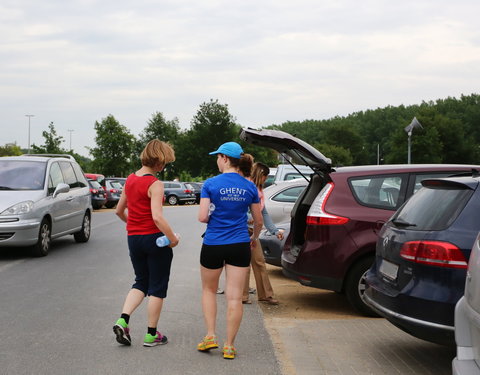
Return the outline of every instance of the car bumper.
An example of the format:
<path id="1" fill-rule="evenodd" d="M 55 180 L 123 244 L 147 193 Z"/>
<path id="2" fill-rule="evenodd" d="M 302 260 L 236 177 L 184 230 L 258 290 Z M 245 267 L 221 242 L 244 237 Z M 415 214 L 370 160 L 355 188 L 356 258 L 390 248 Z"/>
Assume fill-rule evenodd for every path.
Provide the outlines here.
<path id="1" fill-rule="evenodd" d="M 451 307 L 449 304 L 444 304 L 438 303 L 434 304 L 428 301 L 417 300 L 404 297 L 398 300 L 399 297 L 390 297 L 382 294 L 371 286 L 367 286 L 366 290 L 362 297 L 365 303 L 373 309 L 377 313 L 402 330 L 418 338 L 443 345 L 454 345 L 454 328 L 452 325 L 439 323 L 440 322 L 429 321 L 410 315 L 406 312 L 398 311 L 397 305 L 403 306 L 407 309 L 415 307 L 415 310 L 422 309 L 427 312 L 440 311 L 446 311 L 447 316 Z"/>
<path id="2" fill-rule="evenodd" d="M 455 310 L 455 338 L 457 346 L 457 356 L 452 362 L 452 373 L 455 375 L 480 375 L 480 368 L 477 363 L 480 359 L 479 343 L 480 335 L 480 314 L 472 308 L 465 297 L 462 297 L 457 304 Z"/>
<path id="3" fill-rule="evenodd" d="M 28 220 L 23 220 L 12 222 L 0 222 L 0 247 L 19 246 L 27 246 L 35 244 L 37 242 L 39 233 L 40 221 L 33 219 Z"/>

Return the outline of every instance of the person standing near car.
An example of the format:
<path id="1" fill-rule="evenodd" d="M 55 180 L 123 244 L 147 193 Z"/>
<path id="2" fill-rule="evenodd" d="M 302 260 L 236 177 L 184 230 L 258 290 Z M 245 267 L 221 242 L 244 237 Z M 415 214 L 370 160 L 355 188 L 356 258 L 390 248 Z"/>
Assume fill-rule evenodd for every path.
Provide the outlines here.
<path id="1" fill-rule="evenodd" d="M 274 297 L 273 289 L 270 282 L 261 245 L 257 235 L 255 245 L 251 250 L 251 266 L 255 278 L 258 300 L 276 306 L 279 302 Z M 264 224 L 268 231 L 272 234 L 276 235 L 278 239 L 283 240 L 283 230 L 277 228 L 273 223 L 265 207 L 263 186 L 269 174 L 269 167 L 262 163 L 258 162 L 254 164 L 250 178 L 257 188 L 260 200 L 261 211 Z M 245 304 L 250 304 L 249 293 L 250 267 L 245 280 L 242 302 Z"/>
<path id="2" fill-rule="evenodd" d="M 116 213 L 120 219 L 126 222 L 127 226 L 129 252 L 135 275 L 135 281 L 124 302 L 121 316 L 113 327 L 117 342 L 124 345 L 132 345 L 128 327 L 130 316 L 148 295 L 148 323 L 143 345 L 149 347 L 166 344 L 168 340 L 166 336 L 157 331 L 157 327 L 164 300 L 166 298 L 171 265 L 173 255 L 172 248 L 178 244 L 179 240 L 164 217 L 162 212 L 164 190 L 163 183 L 155 177 L 156 173 L 162 171 L 165 165 L 175 160 L 174 150 L 170 145 L 155 138 L 147 144 L 140 156 L 142 167 L 127 178 L 121 197 L 116 209 Z M 158 248 L 156 244 L 157 237 L 166 235 L 170 242 L 168 246 Z"/>
<path id="3" fill-rule="evenodd" d="M 227 302 L 227 336 L 223 349 L 223 358 L 228 359 L 234 359 L 236 354 L 234 343 L 243 315 L 242 295 L 244 282 L 250 265 L 250 248 L 255 245 L 263 224 L 260 208 L 258 192 L 254 184 L 242 176 L 239 172 L 245 170 L 245 163 L 250 163 L 251 169 L 251 159 L 246 156 L 238 143 L 228 142 L 221 145 L 217 150 L 210 153 L 210 155 L 217 155 L 217 165 L 221 174 L 206 181 L 202 188 L 200 205 L 198 217 L 199 221 L 207 224 L 200 256 L 202 288 L 202 305 L 207 334 L 197 346 L 198 351 L 205 352 L 218 347 L 218 340 L 216 334 L 216 322 L 217 306 L 216 295 L 219 279 L 224 267 L 226 271 L 226 286 L 225 291 Z M 247 221 L 247 212 L 250 208 L 253 219 L 253 235 L 249 236 Z"/>

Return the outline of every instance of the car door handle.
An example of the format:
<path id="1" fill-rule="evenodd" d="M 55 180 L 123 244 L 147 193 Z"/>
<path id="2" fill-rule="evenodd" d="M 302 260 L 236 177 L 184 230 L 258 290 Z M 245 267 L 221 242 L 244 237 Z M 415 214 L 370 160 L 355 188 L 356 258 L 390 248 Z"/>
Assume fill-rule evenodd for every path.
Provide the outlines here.
<path id="1" fill-rule="evenodd" d="M 71 201 L 75 198 L 72 196 L 70 196 L 66 198 L 66 201 Z"/>

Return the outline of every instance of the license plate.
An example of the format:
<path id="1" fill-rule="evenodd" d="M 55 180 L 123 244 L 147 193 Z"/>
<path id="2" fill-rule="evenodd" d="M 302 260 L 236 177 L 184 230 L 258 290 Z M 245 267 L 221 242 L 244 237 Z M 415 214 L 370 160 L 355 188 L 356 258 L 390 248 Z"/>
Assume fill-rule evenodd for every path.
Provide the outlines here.
<path id="1" fill-rule="evenodd" d="M 398 270 L 399 266 L 384 259 L 383 259 L 380 265 L 379 269 L 380 273 L 389 279 L 394 280 L 397 278 Z"/>

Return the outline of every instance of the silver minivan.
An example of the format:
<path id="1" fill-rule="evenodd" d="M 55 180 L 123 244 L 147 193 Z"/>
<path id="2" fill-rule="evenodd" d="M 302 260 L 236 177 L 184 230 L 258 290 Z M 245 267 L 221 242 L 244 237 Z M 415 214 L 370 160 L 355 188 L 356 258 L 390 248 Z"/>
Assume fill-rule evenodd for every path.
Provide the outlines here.
<path id="1" fill-rule="evenodd" d="M 455 339 L 457 347 L 457 355 L 452 363 L 452 371 L 453 375 L 480 375 L 480 233 L 476 239 L 472 248 L 470 255 L 467 272 L 464 296 L 458 302 L 455 309 Z"/>
<path id="2" fill-rule="evenodd" d="M 69 155 L 25 155 L 16 157 L 0 157 L 0 247 L 18 247 L 31 246 L 33 255 L 38 256 L 43 256 L 47 255 L 51 245 L 51 240 L 72 233 L 76 242 L 87 242 L 90 236 L 91 226 L 91 214 L 92 210 L 90 193 L 87 181 L 78 163 Z"/>

